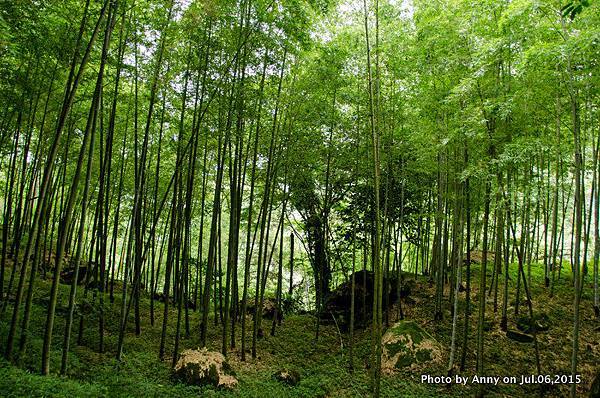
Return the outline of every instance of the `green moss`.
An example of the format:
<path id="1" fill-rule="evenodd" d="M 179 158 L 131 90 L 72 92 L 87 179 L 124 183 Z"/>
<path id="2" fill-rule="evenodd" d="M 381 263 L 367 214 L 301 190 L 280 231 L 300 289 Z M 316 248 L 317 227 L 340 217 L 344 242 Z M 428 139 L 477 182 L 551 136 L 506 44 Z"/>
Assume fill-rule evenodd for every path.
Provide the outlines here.
<path id="1" fill-rule="evenodd" d="M 416 353 L 416 358 L 419 363 L 430 361 L 432 359 L 431 350 L 427 349 L 418 349 Z"/>
<path id="2" fill-rule="evenodd" d="M 394 356 L 399 353 L 403 353 L 404 354 L 408 353 L 408 351 L 404 342 L 397 341 L 399 342 L 395 342 L 386 344 L 386 348 L 389 356 Z"/>
<path id="3" fill-rule="evenodd" d="M 416 362 L 416 358 L 411 354 L 407 353 L 403 355 L 401 355 L 398 359 L 398 360 L 394 366 L 398 369 L 402 369 L 402 368 L 411 366 L 412 364 Z"/>
<path id="4" fill-rule="evenodd" d="M 416 322 L 412 321 L 399 321 L 390 331 L 397 336 L 410 336 L 414 344 L 419 344 L 423 339 L 427 338 L 431 338 L 431 336 L 419 326 Z"/>
<path id="5" fill-rule="evenodd" d="M 388 358 L 392 358 L 399 354 L 395 367 L 398 369 L 408 367 L 415 363 L 425 363 L 433 359 L 431 349 L 419 347 L 426 340 L 430 340 L 434 341 L 433 337 L 419 326 L 416 322 L 410 321 L 401 321 L 395 325 L 388 333 L 392 334 L 394 338 L 388 343 L 385 346 Z"/>
<path id="6" fill-rule="evenodd" d="M 175 332 L 176 309 L 170 308 L 167 332 L 167 357 L 164 362 L 158 359 L 163 306 L 156 302 L 155 325 L 151 326 L 149 318 L 149 299 L 143 294 L 140 304 L 142 334 L 136 337 L 132 316 L 126 335 L 122 361 L 116 361 L 115 354 L 118 336 L 121 295 L 116 293 L 114 304 L 106 300 L 104 353 L 97 353 L 97 314 L 86 316 L 82 344 L 75 344 L 78 326 L 74 331 L 69 360 L 68 377 L 55 375 L 45 376 L 38 375 L 45 320 L 45 308 L 39 300 L 33 303 L 28 348 L 20 369 L 0 359 L 0 396 L 13 397 L 184 397 L 341 397 L 369 396 L 371 376 L 368 363 L 371 353 L 371 330 L 356 330 L 354 351 L 354 372 L 349 371 L 347 347 L 340 348 L 338 331 L 335 326 L 321 325 L 319 341 L 314 340 L 314 321 L 309 315 L 288 315 L 274 336 L 266 336 L 257 343 L 258 360 L 249 358 L 245 364 L 239 362 L 239 352 L 230 352 L 227 358 L 240 384 L 232 392 L 210 386 L 191 386 L 172 377 L 170 355 Z M 440 396 L 435 388 L 409 379 L 392 376 L 383 376 L 380 396 L 425 397 Z M 60 367 L 62 339 L 64 324 L 63 319 L 57 319 L 51 353 L 51 372 L 55 373 Z M 290 386 L 273 379 L 272 375 L 282 369 L 294 369 L 303 376 L 297 385 Z M 208 349 L 221 350 L 221 329 L 213 327 L 211 318 L 208 333 Z M 200 344 L 197 330 L 192 328 L 190 338 L 181 339 L 180 350 L 188 348 L 196 349 Z M 38 280 L 34 298 L 43 297 L 49 290 L 51 282 Z M 4 346 L 8 325 L 6 319 L 0 322 L 0 346 Z M 61 285 L 59 291 L 59 303 L 68 303 L 68 286 Z M 199 324 L 200 313 L 190 311 L 190 325 Z M 407 358 L 407 367 L 416 360 L 413 353 L 411 358 Z M 407 325 L 406 330 L 419 330 L 413 325 Z M 397 343 L 396 349 L 405 349 L 403 344 Z"/>
<path id="7" fill-rule="evenodd" d="M 8 364 L 5 360 L 1 360 L 0 365 L 0 389 L 2 396 L 11 397 L 42 397 L 46 396 L 61 397 L 109 397 L 108 389 L 105 386 L 94 383 L 86 383 L 54 376 L 45 377 L 16 368 Z"/>

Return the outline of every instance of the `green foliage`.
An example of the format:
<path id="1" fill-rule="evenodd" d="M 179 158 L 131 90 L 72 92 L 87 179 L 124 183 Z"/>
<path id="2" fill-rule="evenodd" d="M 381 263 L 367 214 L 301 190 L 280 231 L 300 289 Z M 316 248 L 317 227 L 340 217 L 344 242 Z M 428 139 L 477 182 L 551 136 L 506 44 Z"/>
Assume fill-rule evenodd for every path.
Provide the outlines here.
<path id="1" fill-rule="evenodd" d="M 569 1 L 561 8 L 562 16 L 565 17 L 569 16 L 572 21 L 575 17 L 583 11 L 584 7 L 590 7 L 590 0 L 578 0 L 576 1 Z"/>

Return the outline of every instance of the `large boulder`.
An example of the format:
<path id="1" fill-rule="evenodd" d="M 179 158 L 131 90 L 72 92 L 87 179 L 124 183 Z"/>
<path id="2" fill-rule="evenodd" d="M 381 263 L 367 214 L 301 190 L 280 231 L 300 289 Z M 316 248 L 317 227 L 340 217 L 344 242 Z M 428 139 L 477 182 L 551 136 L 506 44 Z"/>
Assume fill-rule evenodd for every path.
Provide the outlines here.
<path id="1" fill-rule="evenodd" d="M 483 261 L 484 252 L 480 250 L 472 250 L 470 253 L 470 264 L 481 264 Z M 495 259 L 495 252 L 493 251 L 488 251 L 487 254 L 487 263 L 489 264 L 494 263 Z M 463 265 L 467 265 L 468 262 L 466 256 L 463 260 Z"/>
<path id="2" fill-rule="evenodd" d="M 65 284 L 71 284 L 75 276 L 76 270 L 74 265 L 70 267 L 62 270 L 60 274 L 60 283 Z M 87 266 L 80 266 L 77 275 L 77 284 L 82 285 L 86 279 L 88 268 Z"/>
<path id="3" fill-rule="evenodd" d="M 419 326 L 416 322 L 403 320 L 393 325 L 384 335 L 382 339 L 383 350 L 382 361 L 382 368 L 387 370 L 402 369 L 419 370 L 431 364 L 440 362 L 442 358 L 442 346 L 429 333 Z"/>
<path id="4" fill-rule="evenodd" d="M 336 323 L 340 330 L 344 332 L 349 331 L 351 308 L 352 286 L 351 275 L 348 280 L 329 293 L 325 300 L 323 310 L 320 315 L 322 323 Z M 374 296 L 374 273 L 371 271 L 362 270 L 355 273 L 355 284 L 354 288 L 355 300 L 354 304 L 355 316 L 354 324 L 355 328 L 363 328 L 369 325 L 372 320 L 372 312 Z M 388 277 L 383 279 L 384 292 L 382 306 L 384 311 L 398 301 L 397 279 L 395 274 Z M 415 288 L 414 281 L 410 280 L 402 281 L 400 292 L 400 297 L 407 299 Z"/>
<path id="5" fill-rule="evenodd" d="M 181 353 L 174 369 L 174 373 L 176 377 L 188 384 L 199 385 L 210 385 L 231 389 L 235 387 L 238 383 L 231 368 L 221 353 L 207 350 L 205 347 L 200 350 L 186 350 Z"/>
<path id="6" fill-rule="evenodd" d="M 155 301 L 159 301 L 165 303 L 166 299 L 166 297 L 164 293 L 160 292 L 155 292 L 151 295 Z M 189 299 L 187 299 L 183 304 L 184 307 L 186 304 L 188 309 L 196 310 L 196 305 L 195 305 L 193 300 Z M 176 305 L 179 304 L 175 302 L 174 297 L 170 296 L 168 297 L 170 305 Z"/>
<path id="7" fill-rule="evenodd" d="M 278 310 L 276 312 L 277 306 L 277 302 L 275 298 L 265 297 L 262 304 L 262 319 L 273 319 L 276 313 L 279 320 L 283 319 L 282 311 Z M 252 299 L 248 299 L 246 308 L 247 314 L 254 315 L 256 311 L 254 298 L 250 298 Z M 243 304 L 241 300 L 239 303 L 239 310 L 241 314 Z"/>

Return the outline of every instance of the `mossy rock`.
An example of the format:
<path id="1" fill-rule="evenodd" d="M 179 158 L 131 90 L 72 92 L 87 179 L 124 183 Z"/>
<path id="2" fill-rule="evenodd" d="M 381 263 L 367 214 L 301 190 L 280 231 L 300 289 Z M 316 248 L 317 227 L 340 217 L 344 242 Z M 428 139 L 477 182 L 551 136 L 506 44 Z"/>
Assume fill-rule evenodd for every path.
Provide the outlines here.
<path id="1" fill-rule="evenodd" d="M 210 385 L 227 389 L 232 389 L 237 385 L 237 381 L 234 376 L 234 372 L 221 353 L 206 350 L 206 347 L 199 350 L 186 350 L 181 353 L 174 369 L 174 376 L 187 384 L 194 385 Z"/>
<path id="2" fill-rule="evenodd" d="M 276 380 L 284 384 L 291 386 L 296 386 L 300 382 L 301 378 L 300 373 L 294 370 L 285 369 L 275 373 L 272 377 Z"/>
<path id="3" fill-rule="evenodd" d="M 540 332 L 547 331 L 550 327 L 551 322 L 549 316 L 544 313 L 534 314 L 533 321 L 531 323 L 528 315 L 523 315 L 518 317 L 516 321 L 516 325 L 519 330 L 526 333 L 533 333 L 533 331 Z"/>
<path id="4" fill-rule="evenodd" d="M 385 334 L 382 339 L 383 350 L 382 363 L 382 368 L 388 370 L 407 369 L 416 370 L 421 369 L 432 363 L 436 363 L 441 361 L 442 346 L 426 331 L 414 321 L 400 321 L 391 327 Z"/>

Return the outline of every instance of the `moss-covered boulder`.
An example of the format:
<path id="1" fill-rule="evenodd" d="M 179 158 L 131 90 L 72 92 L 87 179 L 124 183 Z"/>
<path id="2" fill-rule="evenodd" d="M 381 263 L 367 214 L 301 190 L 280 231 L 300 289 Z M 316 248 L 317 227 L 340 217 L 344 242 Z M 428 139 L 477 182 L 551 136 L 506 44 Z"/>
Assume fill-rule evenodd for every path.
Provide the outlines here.
<path id="1" fill-rule="evenodd" d="M 273 379 L 287 385 L 292 386 L 296 386 L 300 382 L 301 378 L 300 374 L 298 371 L 291 369 L 283 369 L 272 375 Z"/>
<path id="2" fill-rule="evenodd" d="M 550 327 L 551 323 L 550 319 L 548 315 L 544 313 L 540 313 L 538 314 L 534 314 L 533 321 L 532 323 L 528 315 L 522 315 L 517 318 L 516 323 L 517 328 L 523 332 L 528 333 L 538 332 L 542 332 L 547 331 Z"/>
<path id="3" fill-rule="evenodd" d="M 228 389 L 234 388 L 237 384 L 237 380 L 232 373 L 234 373 L 222 354 L 218 352 L 209 351 L 205 348 L 198 350 L 187 349 L 181 353 L 174 369 L 174 373 L 175 377 L 188 384 L 197 385 L 211 385 Z"/>
<path id="4" fill-rule="evenodd" d="M 382 368 L 387 370 L 402 369 L 419 370 L 433 363 L 437 363 L 441 361 L 442 353 L 442 346 L 426 331 L 414 321 L 400 321 L 391 327 L 385 334 L 382 339 L 383 350 L 382 361 Z"/>

